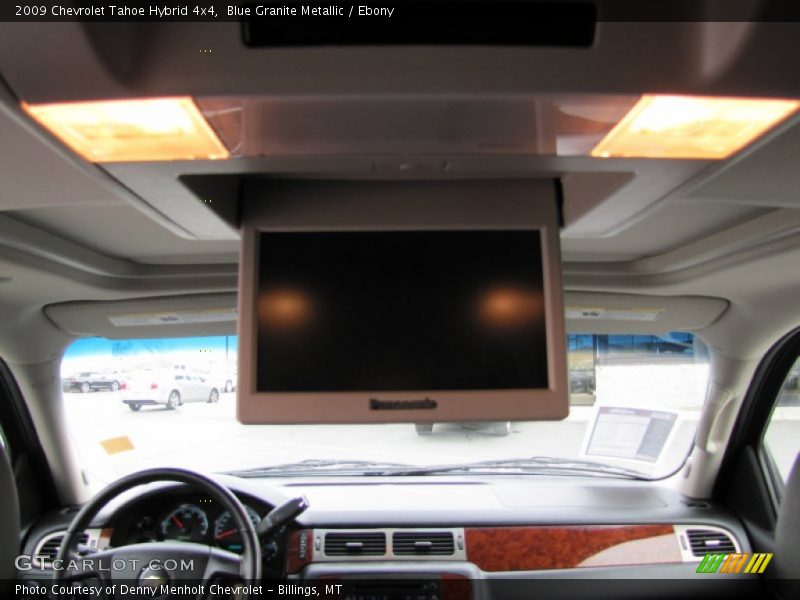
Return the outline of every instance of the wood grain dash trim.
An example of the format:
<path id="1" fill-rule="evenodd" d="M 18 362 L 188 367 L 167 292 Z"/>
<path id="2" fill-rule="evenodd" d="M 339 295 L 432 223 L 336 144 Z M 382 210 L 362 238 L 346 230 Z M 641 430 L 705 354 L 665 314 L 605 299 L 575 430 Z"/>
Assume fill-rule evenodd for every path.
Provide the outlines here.
<path id="1" fill-rule="evenodd" d="M 561 569 L 578 567 L 587 559 L 603 551 L 627 542 L 672 534 L 674 530 L 672 525 L 604 525 L 600 526 L 562 526 L 470 528 L 465 531 L 467 559 L 485 571 L 512 571 Z M 636 557 L 630 557 L 633 562 L 623 564 L 636 564 Z M 677 562 L 681 562 L 678 554 Z"/>
<path id="2" fill-rule="evenodd" d="M 290 533 L 288 537 L 286 549 L 286 573 L 293 574 L 298 572 L 313 561 L 313 530 L 309 530 L 301 529 Z"/>

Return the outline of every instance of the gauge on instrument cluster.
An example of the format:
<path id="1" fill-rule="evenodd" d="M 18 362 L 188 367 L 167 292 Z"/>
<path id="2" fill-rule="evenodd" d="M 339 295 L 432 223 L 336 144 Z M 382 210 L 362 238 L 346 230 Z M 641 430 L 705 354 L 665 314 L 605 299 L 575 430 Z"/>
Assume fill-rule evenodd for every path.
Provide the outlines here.
<path id="1" fill-rule="evenodd" d="M 237 528 L 231 512 L 226 510 L 220 514 L 214 522 L 214 538 L 217 545 L 224 549 L 234 552 L 239 553 L 243 552 L 243 542 L 241 534 Z M 252 507 L 245 505 L 245 508 L 254 527 L 258 527 L 262 517 Z"/>
<path id="2" fill-rule="evenodd" d="M 162 539 L 183 541 L 190 542 L 203 542 L 207 540 L 207 537 L 209 525 L 206 513 L 200 508 L 191 504 L 185 504 L 180 506 L 170 513 L 162 522 L 160 526 L 160 532 Z"/>
<path id="3" fill-rule="evenodd" d="M 129 543 L 146 543 L 155 541 L 156 535 L 156 522 L 151 516 L 145 515 L 135 521 L 134 525 L 131 531 L 131 538 Z"/>

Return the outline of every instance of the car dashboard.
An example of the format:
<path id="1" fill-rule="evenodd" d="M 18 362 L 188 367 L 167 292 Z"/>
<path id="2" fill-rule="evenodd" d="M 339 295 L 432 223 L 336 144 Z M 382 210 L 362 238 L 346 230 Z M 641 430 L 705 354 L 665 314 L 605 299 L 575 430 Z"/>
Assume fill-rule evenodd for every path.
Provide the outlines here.
<path id="1" fill-rule="evenodd" d="M 343 585 L 351 598 L 404 598 L 437 599 L 537 597 L 595 597 L 624 591 L 598 586 L 621 585 L 646 578 L 659 580 L 660 586 L 637 588 L 636 597 L 697 597 L 710 596 L 744 597 L 756 590 L 757 578 L 745 575 L 735 578 L 698 576 L 697 568 L 704 555 L 711 552 L 749 553 L 749 544 L 740 522 L 724 508 L 708 502 L 688 499 L 668 487 L 649 482 L 586 477 L 496 476 L 386 477 L 242 478 L 216 475 L 243 502 L 254 524 L 286 499 L 301 495 L 308 497 L 310 509 L 262 542 L 264 580 L 268 585 L 311 586 Z M 180 484 L 145 485 L 114 500 L 101 512 L 85 535 L 85 545 L 98 548 L 166 540 L 201 543 L 241 553 L 241 543 L 226 511 L 213 500 Z M 23 580 L 48 578 L 47 559 L 52 559 L 74 512 L 60 511 L 43 518 L 27 533 L 26 552 L 34 556 L 32 568 L 21 573 Z"/>

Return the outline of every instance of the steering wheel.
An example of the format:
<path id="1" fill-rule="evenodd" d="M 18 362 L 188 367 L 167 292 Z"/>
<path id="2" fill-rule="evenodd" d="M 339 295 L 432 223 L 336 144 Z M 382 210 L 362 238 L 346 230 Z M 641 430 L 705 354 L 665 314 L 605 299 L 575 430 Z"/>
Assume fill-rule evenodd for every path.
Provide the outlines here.
<path id="1" fill-rule="evenodd" d="M 210 583 L 219 578 L 240 580 L 243 584 L 238 598 L 250 599 L 253 584 L 258 585 L 261 579 L 261 549 L 255 529 L 243 505 L 230 490 L 206 476 L 188 470 L 173 468 L 154 468 L 125 476 L 106 487 L 86 504 L 75 517 L 65 534 L 55 562 L 54 581 L 56 585 L 76 584 L 82 581 L 84 585 L 105 586 L 107 598 L 114 598 L 108 591 L 115 584 L 160 588 L 164 585 L 173 586 L 201 586 L 208 592 Z M 140 543 L 98 551 L 82 556 L 76 550 L 81 535 L 101 509 L 111 500 L 126 491 L 138 486 L 159 481 L 179 482 L 190 485 L 211 497 L 231 513 L 236 527 L 242 533 L 243 551 L 241 555 L 204 544 L 183 542 L 156 542 Z"/>

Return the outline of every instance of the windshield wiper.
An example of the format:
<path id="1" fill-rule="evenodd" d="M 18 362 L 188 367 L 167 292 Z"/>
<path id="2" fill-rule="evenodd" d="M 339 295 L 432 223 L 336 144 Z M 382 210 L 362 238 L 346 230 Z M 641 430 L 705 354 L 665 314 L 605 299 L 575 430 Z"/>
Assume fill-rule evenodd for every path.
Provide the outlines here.
<path id="1" fill-rule="evenodd" d="M 497 473 L 501 472 L 533 474 L 539 474 L 614 476 L 640 480 L 653 480 L 650 476 L 635 470 L 592 461 L 535 456 L 530 457 L 511 459 L 490 460 L 459 464 L 441 465 L 413 468 L 386 469 L 381 471 L 372 471 L 364 475 L 403 476 L 422 476 L 449 473 L 467 473 L 484 472 Z"/>
<path id="2" fill-rule="evenodd" d="M 414 466 L 401 463 L 355 460 L 311 459 L 298 462 L 272 465 L 250 469 L 227 472 L 238 477 L 259 477 L 269 475 L 300 475 L 330 473 L 372 476 L 424 476 L 451 473 L 511 473 L 586 476 L 612 476 L 640 480 L 652 480 L 652 478 L 636 470 L 591 461 L 538 456 L 521 458 L 490 460 L 466 463 L 425 466 Z"/>
<path id="3" fill-rule="evenodd" d="M 285 474 L 302 474 L 318 472 L 338 472 L 345 471 L 360 474 L 371 473 L 376 469 L 383 470 L 387 468 L 407 469 L 412 468 L 411 465 L 400 463 L 377 461 L 353 460 L 347 459 L 343 460 L 325 459 L 309 459 L 303 461 L 265 466 L 250 469 L 231 471 L 225 473 L 241 477 L 259 477 L 264 475 Z"/>

